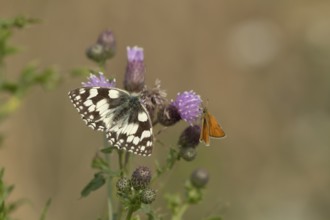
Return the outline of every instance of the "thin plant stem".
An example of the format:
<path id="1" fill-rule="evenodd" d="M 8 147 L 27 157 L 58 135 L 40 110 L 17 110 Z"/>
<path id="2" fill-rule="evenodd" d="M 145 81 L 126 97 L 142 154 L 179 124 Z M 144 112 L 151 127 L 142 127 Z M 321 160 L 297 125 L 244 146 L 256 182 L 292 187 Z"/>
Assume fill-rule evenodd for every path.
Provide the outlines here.
<path id="1" fill-rule="evenodd" d="M 112 177 L 113 176 L 109 175 L 107 183 L 107 196 L 108 216 L 108 220 L 113 220 L 113 214 L 112 197 Z M 108 168 L 110 172 L 111 170 L 111 162 L 112 162 L 111 158 L 111 154 L 106 154 L 105 158 L 108 164 Z M 106 66 L 105 61 L 99 63 L 99 67 L 101 70 L 101 71 L 105 72 L 106 68 Z M 104 147 L 106 148 L 110 147 L 105 134 L 104 135 Z"/>
<path id="2" fill-rule="evenodd" d="M 186 203 L 182 205 L 178 210 L 172 217 L 171 220 L 181 220 L 184 218 L 182 218 L 187 209 L 188 209 L 189 205 L 189 204 Z"/>
<path id="3" fill-rule="evenodd" d="M 125 156 L 124 171 L 127 176 L 130 170 L 130 157 L 131 153 L 127 152 L 126 151 Z"/>
<path id="4" fill-rule="evenodd" d="M 130 207 L 127 214 L 126 219 L 127 220 L 131 220 L 132 216 L 134 212 L 134 208 L 132 207 Z"/>
<path id="5" fill-rule="evenodd" d="M 108 215 L 108 220 L 113 220 L 113 216 L 112 199 L 112 177 L 113 176 L 109 175 L 107 183 L 107 197 Z M 111 172 L 111 154 L 106 154 L 105 158 L 108 164 L 108 167 Z M 106 136 L 104 133 L 104 147 L 106 148 L 110 147 L 108 145 L 108 142 L 106 138 Z"/>
<path id="6" fill-rule="evenodd" d="M 124 175 L 124 163 L 123 159 L 124 153 L 123 151 L 118 149 L 117 151 L 118 155 L 118 160 L 120 172 L 120 176 L 123 177 Z M 116 218 L 117 220 L 121 220 L 122 218 L 123 210 L 123 206 L 121 202 L 119 202 L 118 205 L 117 209 Z"/>

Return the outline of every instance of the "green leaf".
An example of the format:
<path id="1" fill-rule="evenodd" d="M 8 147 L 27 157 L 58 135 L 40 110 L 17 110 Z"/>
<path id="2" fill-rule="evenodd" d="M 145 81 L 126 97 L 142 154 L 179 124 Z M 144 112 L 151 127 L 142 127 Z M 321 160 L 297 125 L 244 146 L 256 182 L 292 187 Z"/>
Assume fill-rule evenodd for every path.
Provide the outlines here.
<path id="1" fill-rule="evenodd" d="M 223 218 L 219 216 L 211 216 L 213 217 L 209 217 L 206 219 L 204 220 L 223 220 Z"/>
<path id="2" fill-rule="evenodd" d="M 175 194 L 165 194 L 165 196 L 164 196 L 167 203 L 168 208 L 170 209 L 172 213 L 176 213 L 179 208 L 182 204 L 182 201 L 179 195 Z"/>
<path id="3" fill-rule="evenodd" d="M 51 204 L 51 200 L 52 202 L 51 198 L 49 198 L 46 203 L 44 208 L 43 209 L 42 213 L 40 217 L 40 220 L 45 220 L 46 219 L 46 215 Z"/>
<path id="4" fill-rule="evenodd" d="M 90 73 L 91 72 L 89 68 L 83 67 L 78 67 L 80 68 L 76 68 L 70 71 L 70 75 L 73 77 L 88 77 L 88 76 Z"/>
<path id="5" fill-rule="evenodd" d="M 101 174 L 103 173 L 96 173 L 94 176 L 94 177 L 84 188 L 81 192 L 81 196 L 83 197 L 87 197 L 92 191 L 95 191 L 104 185 L 106 181 L 105 177 Z"/>
<path id="6" fill-rule="evenodd" d="M 99 169 L 101 171 L 107 172 L 109 167 L 109 166 L 108 162 L 97 154 L 97 156 L 96 154 L 92 161 L 92 168 L 97 169 Z"/>
<path id="7" fill-rule="evenodd" d="M 101 149 L 101 152 L 107 154 L 108 154 L 112 153 L 115 148 L 111 147 L 108 147 Z"/>
<path id="8" fill-rule="evenodd" d="M 37 23 L 39 23 L 42 21 L 39 19 L 34 18 L 30 18 L 23 16 L 17 16 L 17 17 L 10 19 L 0 19 L 0 29 L 4 29 L 19 28 L 23 28 L 29 25 Z"/>
<path id="9" fill-rule="evenodd" d="M 203 197 L 203 193 L 202 189 L 194 187 L 191 183 L 190 181 L 186 181 L 185 185 L 186 195 L 188 203 L 193 204 L 195 204 L 201 201 Z"/>

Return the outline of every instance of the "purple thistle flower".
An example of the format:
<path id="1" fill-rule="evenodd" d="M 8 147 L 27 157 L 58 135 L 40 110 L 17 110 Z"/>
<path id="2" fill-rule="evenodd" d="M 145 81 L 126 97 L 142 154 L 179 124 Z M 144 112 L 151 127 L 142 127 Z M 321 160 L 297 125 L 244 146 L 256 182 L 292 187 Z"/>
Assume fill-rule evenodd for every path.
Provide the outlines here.
<path id="1" fill-rule="evenodd" d="M 202 101 L 199 95 L 198 95 L 193 91 L 186 91 L 182 93 L 178 93 L 176 100 L 172 102 L 172 106 L 173 105 L 177 108 L 182 119 L 189 123 L 191 125 L 196 122 L 199 117 L 201 116 L 202 112 L 201 105 Z"/>
<path id="2" fill-rule="evenodd" d="M 114 79 L 110 81 L 104 77 L 103 73 L 101 72 L 99 72 L 99 76 L 93 75 L 95 74 L 90 74 L 90 75 L 87 82 L 83 82 L 82 85 L 85 87 L 99 87 L 112 88 L 116 86 L 116 80 Z"/>
<path id="3" fill-rule="evenodd" d="M 131 48 L 129 47 L 127 47 L 127 52 L 128 62 L 143 62 L 144 60 L 144 55 L 143 48 L 135 46 Z"/>
<path id="4" fill-rule="evenodd" d="M 143 48 L 137 47 L 136 46 L 132 48 L 128 47 L 127 48 L 127 54 L 128 62 L 127 64 L 124 85 L 125 90 L 138 93 L 142 91 L 144 87 L 144 80 L 145 82 L 144 73 L 145 73 L 144 58 Z"/>

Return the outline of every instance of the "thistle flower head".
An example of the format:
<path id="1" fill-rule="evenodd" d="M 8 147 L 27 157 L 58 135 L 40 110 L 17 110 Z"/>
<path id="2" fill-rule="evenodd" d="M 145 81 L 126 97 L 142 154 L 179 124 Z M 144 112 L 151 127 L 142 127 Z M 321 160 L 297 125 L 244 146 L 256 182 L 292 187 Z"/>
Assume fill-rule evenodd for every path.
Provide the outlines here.
<path id="1" fill-rule="evenodd" d="M 133 173 L 131 179 L 131 183 L 134 189 L 138 190 L 143 189 L 145 189 L 150 183 L 152 175 L 151 176 L 151 171 L 148 167 L 142 166 L 140 167 L 138 167 Z"/>
<path id="2" fill-rule="evenodd" d="M 143 48 L 141 48 L 136 46 L 131 48 L 127 46 L 127 55 L 128 61 L 126 69 L 124 84 L 124 87 L 126 91 L 138 93 L 141 92 L 144 87 L 144 80 L 145 82 L 144 73 L 145 73 L 144 58 Z"/>
<path id="3" fill-rule="evenodd" d="M 155 82 L 155 86 L 153 88 L 149 88 L 145 87 L 142 92 L 141 95 L 141 101 L 147 109 L 151 118 L 153 119 L 155 114 L 156 110 L 164 106 L 165 102 L 167 102 L 166 95 L 167 97 L 167 94 L 164 89 L 163 91 L 160 87 L 160 80 L 156 80 Z"/>
<path id="4" fill-rule="evenodd" d="M 202 113 L 201 106 L 202 101 L 199 95 L 198 95 L 193 91 L 186 91 L 182 93 L 178 93 L 176 100 L 175 100 L 171 103 L 177 108 L 180 115 L 182 119 L 189 123 L 191 125 L 196 122 L 199 117 L 200 117 Z"/>
<path id="5" fill-rule="evenodd" d="M 110 81 L 104 77 L 103 73 L 101 72 L 99 72 L 99 76 L 93 75 L 95 74 L 90 74 L 90 75 L 87 82 L 83 82 L 82 85 L 85 87 L 99 87 L 112 88 L 116 86 L 116 82 L 115 79 L 114 79 Z"/>
<path id="6" fill-rule="evenodd" d="M 181 117 L 179 113 L 177 108 L 174 105 L 170 104 L 166 106 L 165 106 L 159 110 L 158 115 L 158 120 L 161 125 L 166 126 L 171 126 L 175 124 L 176 123 L 181 120 Z"/>

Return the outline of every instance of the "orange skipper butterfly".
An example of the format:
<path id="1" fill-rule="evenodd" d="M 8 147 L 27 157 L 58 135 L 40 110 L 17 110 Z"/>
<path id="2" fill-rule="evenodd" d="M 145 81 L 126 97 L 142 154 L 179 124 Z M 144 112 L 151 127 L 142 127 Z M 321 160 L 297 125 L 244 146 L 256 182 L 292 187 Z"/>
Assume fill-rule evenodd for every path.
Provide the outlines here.
<path id="1" fill-rule="evenodd" d="M 209 146 L 210 144 L 210 137 L 215 138 L 220 138 L 225 137 L 225 134 L 222 128 L 219 124 L 216 118 L 208 112 L 208 111 L 204 106 L 203 110 L 202 119 L 202 123 L 200 137 L 200 142 L 204 142 L 206 146 Z"/>

